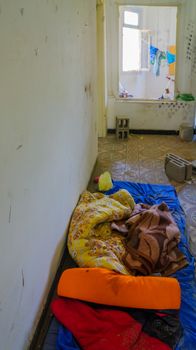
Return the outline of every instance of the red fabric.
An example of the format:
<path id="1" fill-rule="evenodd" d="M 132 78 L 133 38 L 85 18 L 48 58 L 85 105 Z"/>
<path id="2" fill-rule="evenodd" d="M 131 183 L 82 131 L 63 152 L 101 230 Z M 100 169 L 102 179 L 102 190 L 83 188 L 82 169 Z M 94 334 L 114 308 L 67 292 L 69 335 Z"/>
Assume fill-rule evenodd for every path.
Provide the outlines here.
<path id="1" fill-rule="evenodd" d="M 142 325 L 131 317 L 128 313 L 121 311 L 101 308 L 95 309 L 84 303 L 76 300 L 68 299 L 57 299 L 52 302 L 51 307 L 52 311 L 59 322 L 63 324 L 66 328 L 70 330 L 77 340 L 83 350 L 167 350 L 171 349 L 170 347 L 159 340 L 148 335 L 142 332 Z"/>

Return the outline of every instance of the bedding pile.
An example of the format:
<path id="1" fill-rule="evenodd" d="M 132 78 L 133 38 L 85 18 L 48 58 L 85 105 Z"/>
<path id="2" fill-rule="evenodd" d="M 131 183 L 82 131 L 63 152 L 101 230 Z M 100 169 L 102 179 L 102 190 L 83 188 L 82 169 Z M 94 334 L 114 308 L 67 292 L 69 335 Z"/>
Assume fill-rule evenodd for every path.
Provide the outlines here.
<path id="1" fill-rule="evenodd" d="M 177 246 L 180 240 L 180 232 L 166 204 L 163 201 L 162 204 L 150 206 L 146 204 L 137 204 L 134 209 L 129 219 L 124 222 L 119 223 L 113 222 L 112 227 L 113 229 L 123 233 L 126 238 L 125 242 L 126 254 L 123 260 L 130 273 L 136 275 L 140 274 L 145 275 L 150 275 L 154 273 L 159 273 L 164 276 L 168 276 L 187 265 L 186 259 L 183 253 L 179 250 Z"/>
<path id="2" fill-rule="evenodd" d="M 127 190 L 120 190 L 109 196 L 103 194 L 97 193 L 84 192 L 73 214 L 68 237 L 68 248 L 70 254 L 80 267 L 103 267 L 125 274 L 140 275 L 150 275 L 157 273 L 167 276 L 187 265 L 187 262 L 184 256 L 177 247 L 180 239 L 180 232 L 170 213 L 166 204 L 162 203 L 158 205 L 151 206 L 143 204 L 135 206 L 134 200 Z"/>
<path id="3" fill-rule="evenodd" d="M 57 292 L 58 298 L 52 302 L 51 307 L 53 314 L 61 324 L 58 339 L 62 340 L 58 349 L 113 350 L 148 350 L 163 349 L 190 350 L 194 349 L 196 342 L 196 285 L 194 279 L 194 260 L 188 250 L 186 238 L 184 234 L 185 225 L 184 216 L 173 186 L 151 185 L 117 182 L 108 194 L 84 192 L 73 214 L 68 235 L 68 248 L 71 255 L 79 267 L 64 271 L 59 281 Z M 63 345 L 67 343 L 70 334 L 73 346 Z"/>

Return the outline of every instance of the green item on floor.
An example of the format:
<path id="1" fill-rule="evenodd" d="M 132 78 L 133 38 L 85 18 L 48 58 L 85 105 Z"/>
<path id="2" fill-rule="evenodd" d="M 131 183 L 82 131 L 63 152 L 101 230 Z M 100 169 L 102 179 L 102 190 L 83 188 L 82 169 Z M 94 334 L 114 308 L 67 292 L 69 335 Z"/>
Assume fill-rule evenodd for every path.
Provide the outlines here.
<path id="1" fill-rule="evenodd" d="M 113 186 L 113 185 L 110 173 L 107 171 L 105 172 L 104 173 L 100 175 L 99 179 L 98 184 L 99 191 L 106 191 L 110 190 Z"/>
<path id="2" fill-rule="evenodd" d="M 176 97 L 176 99 L 179 99 L 185 101 L 194 101 L 195 99 L 195 98 L 192 94 L 186 93 L 181 93 L 183 94 L 178 94 Z"/>

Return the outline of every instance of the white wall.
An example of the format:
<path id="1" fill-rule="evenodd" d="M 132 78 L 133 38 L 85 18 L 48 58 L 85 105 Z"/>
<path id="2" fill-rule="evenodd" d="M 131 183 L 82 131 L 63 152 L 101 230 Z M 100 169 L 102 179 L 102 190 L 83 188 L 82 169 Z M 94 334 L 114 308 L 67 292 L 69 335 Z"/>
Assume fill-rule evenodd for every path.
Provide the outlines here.
<path id="1" fill-rule="evenodd" d="M 193 32 L 193 34 L 190 47 L 191 47 L 191 53 L 192 51 L 191 58 L 191 91 L 196 98 L 196 19 L 195 21 L 196 13 L 196 2 L 195 0 L 192 4 L 191 9 L 191 17 L 192 15 L 190 22 L 189 22 L 191 26 L 189 26 L 189 32 L 190 36 Z M 188 45 L 188 43 L 186 40 L 186 45 Z M 186 36 L 190 39 L 189 35 Z"/>
<path id="2" fill-rule="evenodd" d="M 87 185 L 97 154 L 96 116 L 96 92 L 95 85 L 96 63 L 96 0 L 1 0 L 0 5 L 0 132 L 0 275 L 0 349 L 5 350 L 20 350 L 26 348 L 33 329 L 36 324 L 60 258 L 65 238 L 65 232 L 73 209 L 81 192 Z"/>
<path id="3" fill-rule="evenodd" d="M 159 101 L 152 103 L 153 102 L 129 101 L 130 100 L 124 101 L 121 99 L 116 99 L 111 97 L 109 98 L 108 117 L 108 128 L 111 129 L 115 128 L 115 116 L 117 115 L 128 116 L 130 120 L 130 129 L 143 130 L 161 130 L 178 131 L 180 123 L 188 123 L 192 125 L 194 124 L 194 119 L 195 101 L 187 103 L 183 101 L 179 101 L 167 102 Z"/>
<path id="4" fill-rule="evenodd" d="M 196 17 L 195 6 L 196 0 L 161 0 L 157 1 L 145 0 L 107 0 L 106 5 L 106 23 L 107 45 L 107 65 L 108 97 L 107 124 L 108 128 L 115 128 L 115 115 L 125 115 L 130 118 L 130 127 L 133 129 L 178 130 L 181 123 L 186 121 L 194 124 L 194 104 L 187 103 L 187 108 L 179 103 L 178 108 L 163 103 L 163 113 L 160 113 L 160 108 L 157 109 L 157 102 L 135 101 L 123 101 L 118 99 L 118 85 L 119 77 L 118 72 L 119 62 L 118 39 L 118 9 L 119 5 L 148 5 L 155 6 L 157 5 L 178 6 L 177 38 L 176 87 L 176 91 L 189 93 L 193 91 L 195 85 L 193 77 L 192 60 L 194 60 L 194 54 L 192 51 L 192 59 L 187 59 L 188 39 L 192 27 L 195 30 Z"/>

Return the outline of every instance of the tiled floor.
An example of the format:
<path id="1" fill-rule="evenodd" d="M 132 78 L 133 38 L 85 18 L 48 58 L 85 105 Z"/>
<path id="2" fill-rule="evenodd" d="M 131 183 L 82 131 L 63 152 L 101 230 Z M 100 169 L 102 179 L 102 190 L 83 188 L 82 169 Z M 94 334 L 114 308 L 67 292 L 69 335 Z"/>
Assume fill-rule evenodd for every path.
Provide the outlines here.
<path id="1" fill-rule="evenodd" d="M 182 205 L 187 216 L 187 221 L 188 235 L 190 236 L 191 246 L 196 256 L 196 176 L 193 176 L 192 180 L 188 183 L 178 183 L 174 181 L 170 181 L 165 174 L 164 165 L 165 154 L 169 152 L 180 156 L 190 161 L 196 160 L 196 137 L 190 142 L 181 141 L 178 136 L 146 135 L 130 135 L 128 141 L 116 140 L 115 135 L 110 135 L 105 138 L 99 138 L 99 152 L 97 162 L 88 188 L 92 191 L 96 191 L 96 186 L 93 182 L 94 177 L 99 175 L 103 172 L 107 170 L 111 173 L 113 180 L 118 180 L 135 182 L 152 183 L 171 184 L 175 186 L 179 196 Z"/>

